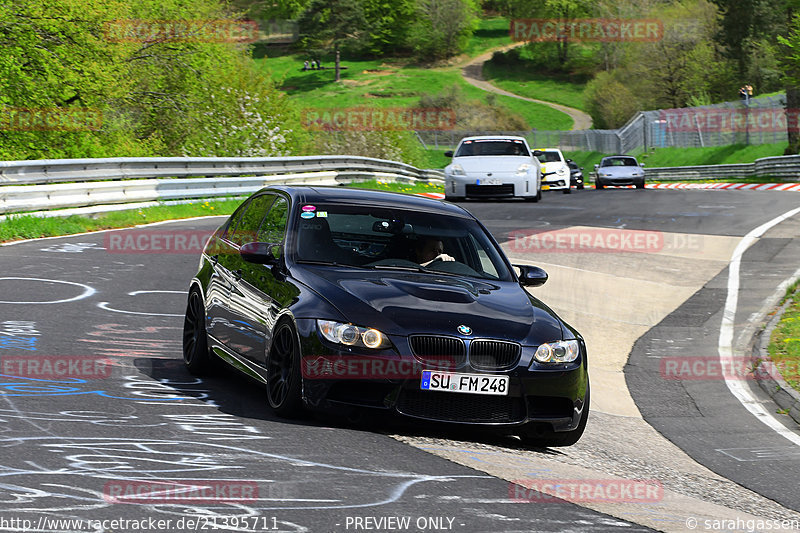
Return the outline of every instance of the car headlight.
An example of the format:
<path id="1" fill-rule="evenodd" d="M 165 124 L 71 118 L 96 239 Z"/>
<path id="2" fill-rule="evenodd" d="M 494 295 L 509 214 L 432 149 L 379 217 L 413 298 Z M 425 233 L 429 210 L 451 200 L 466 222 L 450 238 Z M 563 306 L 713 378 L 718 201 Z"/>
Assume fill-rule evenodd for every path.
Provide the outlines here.
<path id="1" fill-rule="evenodd" d="M 349 346 L 364 347 L 372 349 L 388 348 L 391 344 L 388 338 L 381 332 L 373 328 L 358 327 L 354 325 L 324 320 L 317 320 L 317 324 L 320 332 L 324 338 L 331 342 Z"/>
<path id="2" fill-rule="evenodd" d="M 562 167 L 563 168 L 559 168 L 556 172 L 556 174 L 560 176 L 564 176 L 566 174 L 566 170 Z"/>
<path id="3" fill-rule="evenodd" d="M 542 363 L 566 363 L 575 361 L 579 354 L 579 345 L 577 340 L 566 340 L 540 344 L 534 356 L 535 360 Z"/>
<path id="4" fill-rule="evenodd" d="M 532 167 L 532 165 L 528 163 L 524 163 L 520 165 L 516 171 L 516 176 L 521 176 L 525 175 L 529 172 Z"/>
<path id="5" fill-rule="evenodd" d="M 463 168 L 460 164 L 452 164 L 449 168 L 449 174 L 450 174 L 454 176 L 466 176 L 466 174 Z"/>
<path id="6" fill-rule="evenodd" d="M 611 175 L 606 173 L 602 173 L 602 172 L 598 174 L 601 177 L 610 177 Z"/>

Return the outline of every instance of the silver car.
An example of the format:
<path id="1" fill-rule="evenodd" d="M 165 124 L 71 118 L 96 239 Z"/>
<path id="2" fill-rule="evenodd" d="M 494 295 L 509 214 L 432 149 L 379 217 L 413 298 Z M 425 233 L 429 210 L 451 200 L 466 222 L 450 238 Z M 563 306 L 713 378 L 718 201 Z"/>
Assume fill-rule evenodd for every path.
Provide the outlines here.
<path id="1" fill-rule="evenodd" d="M 644 164 L 640 164 L 634 156 L 620 155 L 603 157 L 599 165 L 595 165 L 596 176 L 595 181 L 596 189 L 602 189 L 606 186 L 612 186 L 633 185 L 637 188 L 641 189 L 645 187 L 645 179 Z"/>

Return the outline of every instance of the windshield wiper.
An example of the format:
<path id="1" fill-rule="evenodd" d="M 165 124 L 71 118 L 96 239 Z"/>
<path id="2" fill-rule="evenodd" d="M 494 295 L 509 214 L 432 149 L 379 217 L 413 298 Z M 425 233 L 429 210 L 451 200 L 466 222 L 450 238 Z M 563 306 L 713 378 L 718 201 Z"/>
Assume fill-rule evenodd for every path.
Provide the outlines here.
<path id="1" fill-rule="evenodd" d="M 419 272 L 429 273 L 434 272 L 421 266 L 395 265 L 371 265 L 364 268 L 369 268 L 379 270 L 399 270 Z"/>
<path id="2" fill-rule="evenodd" d="M 360 265 L 356 265 L 348 263 L 340 263 L 335 261 L 313 260 L 297 260 L 296 263 L 301 264 L 305 264 L 326 266 L 345 267 L 363 269 L 369 269 L 373 267 L 369 267 Z"/>

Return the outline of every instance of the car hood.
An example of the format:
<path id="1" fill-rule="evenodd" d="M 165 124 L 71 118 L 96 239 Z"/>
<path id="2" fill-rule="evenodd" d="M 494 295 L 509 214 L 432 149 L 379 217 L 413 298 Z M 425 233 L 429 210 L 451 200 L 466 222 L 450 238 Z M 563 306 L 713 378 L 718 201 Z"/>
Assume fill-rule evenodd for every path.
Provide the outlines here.
<path id="1" fill-rule="evenodd" d="M 569 170 L 565 163 L 558 161 L 542 163 L 542 170 L 545 172 L 554 172 L 558 170 L 563 168 Z"/>
<path id="2" fill-rule="evenodd" d="M 610 175 L 614 177 L 627 177 L 632 176 L 639 173 L 643 174 L 643 170 L 639 167 L 627 166 L 615 166 L 613 167 L 600 167 L 598 170 L 599 173 Z"/>
<path id="3" fill-rule="evenodd" d="M 302 269 L 303 281 L 340 311 L 347 321 L 361 326 L 374 327 L 390 335 L 431 334 L 461 336 L 457 328 L 461 325 L 468 326 L 472 331 L 468 338 L 499 338 L 533 345 L 561 339 L 563 334 L 561 322 L 552 311 L 514 282 L 495 282 L 441 275 L 395 271 L 367 271 L 342 268 L 313 266 Z"/>
<path id="4" fill-rule="evenodd" d="M 454 165 L 459 163 L 466 173 L 510 172 L 516 172 L 520 165 L 525 164 L 533 164 L 532 157 L 514 156 L 473 156 L 471 157 L 460 157 L 453 160 Z"/>

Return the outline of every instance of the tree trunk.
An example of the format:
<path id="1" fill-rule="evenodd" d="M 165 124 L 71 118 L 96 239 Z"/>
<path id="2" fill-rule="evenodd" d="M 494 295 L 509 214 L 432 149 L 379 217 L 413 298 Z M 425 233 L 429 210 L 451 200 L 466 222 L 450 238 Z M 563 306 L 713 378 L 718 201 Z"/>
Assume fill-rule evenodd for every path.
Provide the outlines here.
<path id="1" fill-rule="evenodd" d="M 338 42 L 335 46 L 335 81 L 339 83 L 341 79 L 340 70 L 340 54 Z"/>
<path id="2" fill-rule="evenodd" d="M 790 118 L 791 114 L 797 117 L 797 110 L 800 109 L 800 88 L 796 87 L 786 87 L 786 105 L 787 127 L 788 146 L 783 155 L 795 155 L 800 153 L 800 131 L 798 131 L 798 121 Z"/>

